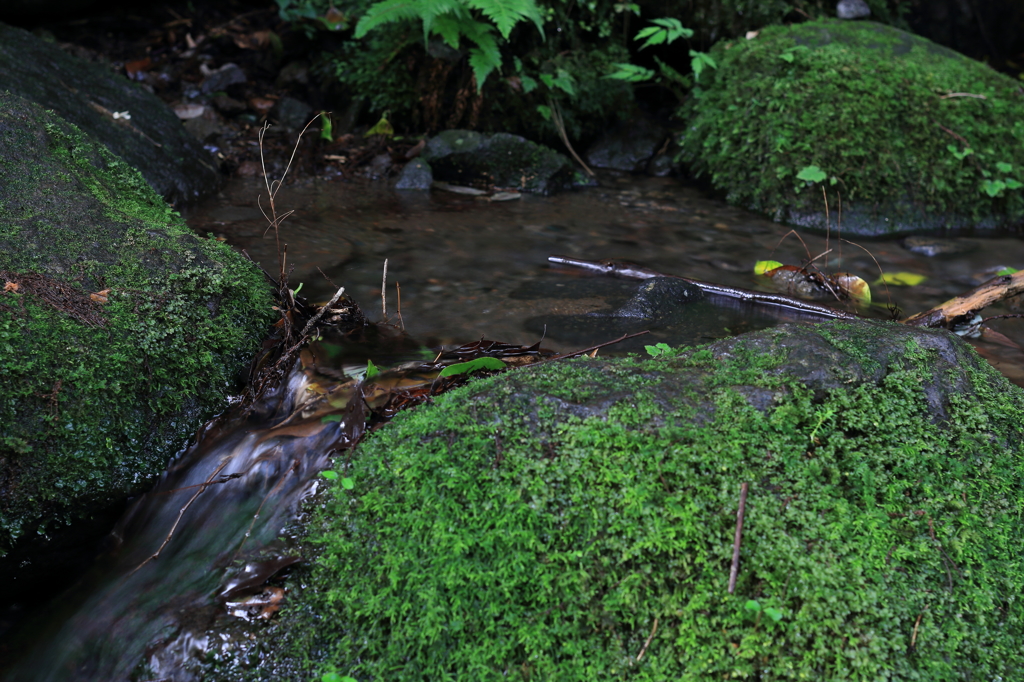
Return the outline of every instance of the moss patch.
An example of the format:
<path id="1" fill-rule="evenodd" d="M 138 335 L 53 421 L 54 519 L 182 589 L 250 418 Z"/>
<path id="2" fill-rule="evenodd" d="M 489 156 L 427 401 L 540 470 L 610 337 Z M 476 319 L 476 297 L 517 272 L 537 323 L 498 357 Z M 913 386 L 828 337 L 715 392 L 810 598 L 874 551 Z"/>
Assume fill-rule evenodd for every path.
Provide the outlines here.
<path id="1" fill-rule="evenodd" d="M 988 67 L 912 34 L 871 22 L 821 20 L 789 27 L 766 27 L 755 39 L 720 42 L 712 52 L 719 65 L 702 95 L 687 106 L 688 131 L 683 144 L 685 160 L 696 174 L 706 176 L 732 203 L 765 213 L 778 220 L 823 230 L 825 221 L 822 185 L 829 191 L 834 208 L 838 192 L 843 200 L 843 230 L 863 234 L 889 234 L 927 229 L 1016 227 L 1024 223 L 1024 96 L 1016 82 Z M 825 179 L 813 183 L 797 176 L 810 165 L 819 168 Z"/>
<path id="2" fill-rule="evenodd" d="M 1016 679 L 1024 669 L 1024 573 L 1019 548 L 1024 540 L 1024 396 L 952 336 L 890 325 L 848 323 L 778 328 L 665 358 L 555 363 L 475 382 L 397 419 L 362 445 L 344 470 L 355 489 L 332 488 L 313 516 L 310 537 L 322 555 L 293 585 L 293 598 L 280 623 L 272 627 L 277 662 L 264 660 L 260 673 L 305 679 L 332 670 L 361 679 L 587 680 L 610 679 Z M 740 483 L 750 483 L 736 594 L 726 592 Z"/>
<path id="3" fill-rule="evenodd" d="M 270 293 L 259 272 L 226 245 L 197 237 L 132 168 L 61 119 L 13 95 L 0 93 L 0 287 L 9 282 L 0 302 L 0 555 L 24 533 L 45 533 L 48 527 L 123 499 L 147 485 L 198 426 L 220 409 L 272 318 Z M 109 290 L 106 303 L 95 302 L 89 294 Z"/>

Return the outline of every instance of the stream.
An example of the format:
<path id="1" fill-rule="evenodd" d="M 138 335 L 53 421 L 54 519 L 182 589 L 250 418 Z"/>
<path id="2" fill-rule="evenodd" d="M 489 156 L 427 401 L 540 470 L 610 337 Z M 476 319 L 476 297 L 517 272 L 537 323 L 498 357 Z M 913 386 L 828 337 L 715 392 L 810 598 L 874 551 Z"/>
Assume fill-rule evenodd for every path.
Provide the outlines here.
<path id="1" fill-rule="evenodd" d="M 672 179 L 608 177 L 603 186 L 549 197 L 529 196 L 498 202 L 450 192 L 395 192 L 382 183 L 311 180 L 285 187 L 276 198 L 278 211 L 294 210 L 278 235 L 287 244 L 292 286 L 313 301 L 326 301 L 341 284 L 369 315 L 381 320 L 383 267 L 387 259 L 387 320 L 432 350 L 485 338 L 527 346 L 537 342 L 557 352 L 572 351 L 645 329 L 651 334 L 600 351 L 604 354 L 642 351 L 647 343 L 694 344 L 802 318 L 796 313 L 711 297 L 654 320 L 612 315 L 636 294 L 637 282 L 590 275 L 579 270 L 548 266 L 547 257 L 556 254 L 587 260 L 626 259 L 665 273 L 732 286 L 771 291 L 766 279 L 753 274 L 754 261 L 770 259 L 796 265 L 827 250 L 824 236 L 786 237 L 789 229 L 711 198 Z M 313 371 L 308 351 L 295 370 L 248 415 L 234 408 L 208 424 L 173 462 L 152 492 L 136 501 L 108 539 L 93 571 L 38 615 L 14 639 L 24 657 L 4 680 L 192 680 L 189 663 L 233 645 L 228 634 L 215 639 L 207 631 L 212 622 L 272 615 L 281 595 L 263 587 L 267 578 L 297 560 L 290 545 L 301 501 L 316 489 L 316 474 L 329 465 L 331 452 L 347 443 L 344 408 L 312 410 L 307 387 L 331 383 Z M 1008 237 L 954 242 L 963 254 L 925 258 L 892 241 L 863 242 L 864 250 L 831 237 L 832 252 L 815 262 L 823 271 L 849 271 L 874 284 L 881 271 L 915 273 L 927 278 L 916 287 L 889 287 L 893 302 L 909 316 L 970 289 L 1004 266 L 1024 267 L 1024 240 Z M 263 182 L 234 179 L 216 200 L 187 212 L 188 223 L 200 234 L 212 233 L 247 252 L 273 274 L 277 272 L 277 242 L 256 204 Z M 1024 322 L 1011 319 L 992 323 L 1006 338 L 1004 344 L 973 342 L 982 354 L 1015 383 L 1024 384 L 1024 354 L 1012 344 L 1024 344 Z M 413 357 L 349 348 L 333 361 L 345 373 L 369 359 L 386 368 Z M 889 317 L 884 289 L 874 286 L 873 317 Z M 343 421 L 324 421 L 329 412 Z"/>

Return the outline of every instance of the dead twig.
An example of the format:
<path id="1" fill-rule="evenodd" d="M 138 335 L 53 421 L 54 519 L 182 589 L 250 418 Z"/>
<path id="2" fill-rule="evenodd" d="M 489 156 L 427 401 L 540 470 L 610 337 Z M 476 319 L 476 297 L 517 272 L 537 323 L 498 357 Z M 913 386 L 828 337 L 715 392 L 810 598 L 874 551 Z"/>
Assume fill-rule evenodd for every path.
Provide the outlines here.
<path id="1" fill-rule="evenodd" d="M 945 99 L 957 97 L 966 97 L 987 100 L 987 96 L 979 94 L 952 92 L 948 93 L 948 94 L 940 96 L 939 99 Z"/>
<path id="2" fill-rule="evenodd" d="M 546 362 L 580 356 L 584 354 L 588 354 L 598 349 L 619 343 L 625 340 L 650 333 L 648 329 L 637 333 L 624 335 L 614 340 L 595 345 L 588 348 L 575 351 L 568 353 L 553 356 L 532 364 L 539 364 Z"/>
<path id="3" fill-rule="evenodd" d="M 927 311 L 915 314 L 903 322 L 912 326 L 950 328 L 963 321 L 970 319 L 980 310 L 1001 300 L 1024 292 L 1024 270 L 1008 275 L 998 276 L 969 291 Z"/>
<path id="4" fill-rule="evenodd" d="M 913 629 L 910 647 L 911 651 L 915 648 L 919 625 L 926 611 L 922 611 L 917 618 Z"/>
<path id="5" fill-rule="evenodd" d="M 578 155 L 569 140 L 566 131 L 564 123 L 560 110 L 557 104 L 553 99 L 549 98 L 548 102 L 552 120 L 563 143 L 572 156 L 587 174 L 592 178 L 597 177 L 594 172 Z"/>
<path id="6" fill-rule="evenodd" d="M 737 515 L 737 519 L 734 537 L 733 553 L 728 586 L 728 593 L 731 594 L 734 592 L 738 574 L 740 555 L 740 548 L 742 536 L 742 531 L 745 507 L 749 484 L 745 481 L 741 486 L 739 505 Z"/>
<path id="7" fill-rule="evenodd" d="M 641 660 L 645 654 L 657 630 L 659 621 L 658 617 L 655 617 L 653 624 L 652 629 L 636 659 L 637 663 Z"/>

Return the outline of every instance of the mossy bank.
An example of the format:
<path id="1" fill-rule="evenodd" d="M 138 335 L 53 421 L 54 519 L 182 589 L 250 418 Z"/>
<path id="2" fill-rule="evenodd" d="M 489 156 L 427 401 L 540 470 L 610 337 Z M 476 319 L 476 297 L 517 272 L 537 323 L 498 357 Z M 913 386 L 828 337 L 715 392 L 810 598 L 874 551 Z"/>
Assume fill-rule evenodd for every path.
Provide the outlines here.
<path id="1" fill-rule="evenodd" d="M 835 679 L 1010 680 L 1024 674 L 1024 576 L 1020 548 L 1024 542 L 1024 392 L 1008 383 L 953 335 L 886 323 L 831 323 L 781 327 L 661 357 L 550 363 L 478 381 L 397 418 L 335 467 L 355 485 L 332 487 L 312 514 L 309 539 L 320 556 L 289 581 L 292 596 L 279 621 L 269 627 L 262 662 L 251 678 L 309 680 L 331 671 L 360 680 Z M 727 590 L 742 483 L 749 483 L 736 591 Z M 244 677 L 236 666 L 225 680 Z"/>
<path id="2" fill-rule="evenodd" d="M 719 67 L 706 73 L 703 91 L 683 109 L 687 122 L 683 158 L 693 172 L 706 178 L 734 204 L 765 213 L 776 220 L 817 229 L 826 229 L 823 187 L 828 191 L 834 230 L 841 196 L 843 232 L 866 235 L 882 235 L 949 228 L 966 229 L 1019 228 L 1024 222 L 1024 94 L 1016 81 L 968 58 L 912 34 L 876 23 L 821 20 L 798 25 L 765 27 L 755 38 L 719 42 L 711 52 Z"/>
<path id="3" fill-rule="evenodd" d="M 224 244 L 197 237 L 132 168 L 59 117 L 9 93 L 0 93 L 0 306 L 0 556 L 20 537 L 35 538 L 143 490 L 199 425 L 224 407 L 226 394 L 237 389 L 236 376 L 246 365 L 272 319 L 270 292 L 258 270 Z"/>

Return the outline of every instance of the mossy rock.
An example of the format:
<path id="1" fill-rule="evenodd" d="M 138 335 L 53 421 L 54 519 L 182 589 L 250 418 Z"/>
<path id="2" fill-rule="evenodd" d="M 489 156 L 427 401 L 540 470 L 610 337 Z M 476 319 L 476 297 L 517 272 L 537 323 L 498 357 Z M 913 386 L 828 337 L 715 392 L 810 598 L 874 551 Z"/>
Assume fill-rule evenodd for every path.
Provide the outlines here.
<path id="1" fill-rule="evenodd" d="M 20 537 L 42 538 L 56 527 L 118 502 L 146 488 L 202 423 L 224 408 L 226 395 L 238 389 L 236 376 L 246 366 L 273 318 L 271 293 L 258 270 L 224 244 L 192 234 L 182 219 L 153 191 L 139 173 L 75 127 L 34 104 L 8 93 L 0 93 L 0 310 L 0 556 Z"/>
<path id="2" fill-rule="evenodd" d="M 421 157 L 430 165 L 434 179 L 464 185 L 480 185 L 533 192 L 547 195 L 569 187 L 573 181 L 573 167 L 567 158 L 551 149 L 518 136 L 506 133 L 489 134 L 466 130 L 447 130 L 430 139 Z"/>
<path id="3" fill-rule="evenodd" d="M 77 126 L 141 172 L 158 194 L 174 204 L 194 202 L 215 192 L 222 181 L 216 160 L 183 126 L 180 120 L 157 96 L 108 67 L 77 58 L 24 30 L 0 23 L 0 92 L 6 90 L 56 112 L 61 117 Z M 127 112 L 130 118 L 113 118 L 115 113 Z M 50 8 L 51 16 L 61 15 L 60 9 Z"/>
<path id="4" fill-rule="evenodd" d="M 1013 79 L 918 36 L 876 23 L 821 20 L 788 27 L 768 26 L 754 39 L 719 42 L 711 52 L 719 67 L 709 71 L 703 92 L 683 109 L 688 122 L 682 157 L 696 175 L 704 176 L 734 204 L 764 213 L 779 221 L 822 231 L 827 227 L 822 187 L 828 192 L 833 230 L 837 225 L 838 204 L 842 202 L 842 231 L 847 234 L 883 235 L 944 229 L 1018 228 L 1024 223 L 1024 92 Z"/>
<path id="5" fill-rule="evenodd" d="M 336 464 L 353 487 L 332 486 L 311 516 L 309 538 L 321 556 L 288 583 L 294 589 L 280 621 L 266 631 L 265 655 L 252 678 L 308 680 L 330 670 L 360 680 L 533 680 L 886 679 L 967 680 L 1020 679 L 1024 671 L 1024 571 L 1020 549 L 1024 540 L 1024 392 L 1007 382 L 954 335 L 888 323 L 839 322 L 816 325 L 788 325 L 660 357 L 549 363 L 480 380 L 397 418 Z M 749 484 L 735 593 L 727 592 L 741 483 Z"/>

